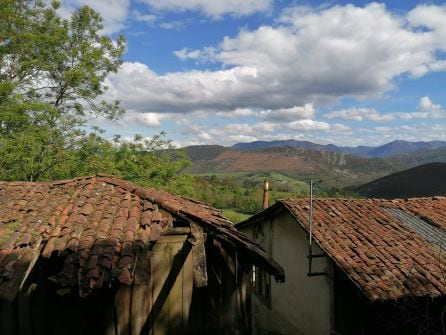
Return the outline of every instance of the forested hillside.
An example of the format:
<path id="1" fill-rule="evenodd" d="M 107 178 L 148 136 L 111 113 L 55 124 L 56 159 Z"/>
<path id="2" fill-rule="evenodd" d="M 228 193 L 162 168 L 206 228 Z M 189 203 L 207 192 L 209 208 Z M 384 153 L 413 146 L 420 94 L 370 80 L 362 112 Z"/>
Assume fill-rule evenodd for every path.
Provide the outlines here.
<path id="1" fill-rule="evenodd" d="M 356 192 L 366 197 L 383 198 L 404 198 L 415 197 L 438 196 L 446 196 L 446 163 L 429 163 L 383 177 L 353 189 Z"/>

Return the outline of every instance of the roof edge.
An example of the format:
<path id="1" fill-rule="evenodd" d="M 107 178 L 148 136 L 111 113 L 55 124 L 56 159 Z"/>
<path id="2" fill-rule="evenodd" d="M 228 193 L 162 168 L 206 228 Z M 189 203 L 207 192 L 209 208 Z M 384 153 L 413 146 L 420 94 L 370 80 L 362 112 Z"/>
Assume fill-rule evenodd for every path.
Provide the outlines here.
<path id="1" fill-rule="evenodd" d="M 246 227 L 274 214 L 285 208 L 284 204 L 279 200 L 277 200 L 276 203 L 266 209 L 263 210 L 255 214 L 247 219 L 236 224 L 235 225 L 236 229 L 241 229 Z"/>

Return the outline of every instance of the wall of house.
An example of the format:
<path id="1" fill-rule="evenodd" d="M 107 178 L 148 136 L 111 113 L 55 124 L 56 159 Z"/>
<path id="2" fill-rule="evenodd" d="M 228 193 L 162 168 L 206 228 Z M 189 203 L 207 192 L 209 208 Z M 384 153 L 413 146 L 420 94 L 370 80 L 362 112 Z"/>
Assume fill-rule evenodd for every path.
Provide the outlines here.
<path id="1" fill-rule="evenodd" d="M 242 230 L 260 243 L 285 270 L 285 283 L 278 283 L 273 280 L 271 282 L 271 308 L 265 305 L 263 301 L 253 295 L 252 305 L 254 334 L 329 334 L 333 324 L 333 298 L 332 281 L 326 276 L 308 277 L 308 240 L 307 233 L 302 229 L 291 215 L 283 211 L 272 218 L 246 227 Z M 332 271 L 332 265 L 330 260 L 325 257 L 313 259 L 313 272 Z M 314 248 L 314 254 L 322 253 L 318 248 Z"/>

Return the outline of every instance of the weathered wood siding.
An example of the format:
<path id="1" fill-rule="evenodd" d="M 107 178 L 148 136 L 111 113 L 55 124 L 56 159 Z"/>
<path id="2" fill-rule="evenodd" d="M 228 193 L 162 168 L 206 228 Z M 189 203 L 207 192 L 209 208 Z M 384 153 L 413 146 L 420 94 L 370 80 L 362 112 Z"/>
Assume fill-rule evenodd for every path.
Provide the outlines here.
<path id="1" fill-rule="evenodd" d="M 61 296 L 56 293 L 56 286 L 47 280 L 49 269 L 48 264 L 42 265 L 31 281 L 13 302 L 0 301 L 0 335 L 26 334 L 41 335 L 62 334 L 72 335 L 86 334 L 129 335 L 145 333 L 155 335 L 178 334 L 188 334 L 189 311 L 193 286 L 193 264 L 191 246 L 187 241 L 188 235 L 168 235 L 160 238 L 149 255 L 150 259 L 139 259 L 139 263 L 146 267 L 148 281 L 137 285 L 113 287 L 95 290 L 91 295 L 85 298 L 80 298 L 75 294 L 67 296 Z M 142 282 L 144 278 L 135 279 Z"/>
<path id="2" fill-rule="evenodd" d="M 37 264 L 34 273 L 17 298 L 12 302 L 0 301 L 0 335 L 30 334 L 35 335 L 75 335 L 84 334 L 129 335 L 144 334 L 157 335 L 180 334 L 247 335 L 251 333 L 250 304 L 250 266 L 237 254 L 211 239 L 206 242 L 206 269 L 209 283 L 203 287 L 194 286 L 194 263 L 192 245 L 188 242 L 189 234 L 165 235 L 158 240 L 149 254 L 145 256 L 138 256 L 135 284 L 105 287 L 95 290 L 85 298 L 81 298 L 76 293 L 64 295 L 56 294 L 58 287 L 47 279 L 59 266 L 57 259 L 45 260 Z"/>

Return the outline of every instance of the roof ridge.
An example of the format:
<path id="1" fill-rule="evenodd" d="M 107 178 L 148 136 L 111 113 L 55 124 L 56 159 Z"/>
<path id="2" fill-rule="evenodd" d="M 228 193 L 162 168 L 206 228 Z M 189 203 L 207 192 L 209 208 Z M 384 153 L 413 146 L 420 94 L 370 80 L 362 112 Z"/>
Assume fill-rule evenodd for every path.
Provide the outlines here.
<path id="1" fill-rule="evenodd" d="M 73 178 L 57 180 L 49 181 L 0 181 L 0 185 L 13 185 L 11 186 L 20 185 L 41 185 L 46 186 L 57 185 L 61 185 L 66 184 L 72 182 L 77 182 L 79 181 L 93 179 L 97 177 L 97 175 L 88 175 L 90 176 L 73 177 Z"/>
<path id="2" fill-rule="evenodd" d="M 313 198 L 313 201 L 341 201 L 364 202 L 390 202 L 388 203 L 397 202 L 404 202 L 418 200 L 442 200 L 446 199 L 446 196 L 427 196 L 423 197 L 399 198 L 390 199 L 382 198 L 345 198 L 323 197 L 317 197 Z M 297 198 L 277 199 L 277 202 L 284 203 L 284 202 L 303 201 L 309 201 L 309 196 L 304 198 Z"/>

